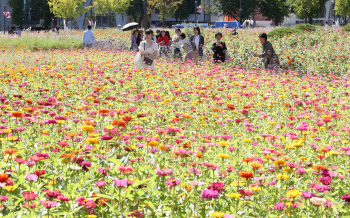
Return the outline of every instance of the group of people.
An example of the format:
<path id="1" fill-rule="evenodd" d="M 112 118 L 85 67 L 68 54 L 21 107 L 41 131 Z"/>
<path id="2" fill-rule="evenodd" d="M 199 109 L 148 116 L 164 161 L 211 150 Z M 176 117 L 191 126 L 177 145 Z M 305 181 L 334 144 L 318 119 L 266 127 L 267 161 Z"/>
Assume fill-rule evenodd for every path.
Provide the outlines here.
<path id="1" fill-rule="evenodd" d="M 142 30 L 135 30 L 132 32 L 131 43 L 131 50 L 138 52 L 134 61 L 136 69 L 148 69 L 155 70 L 154 60 L 161 56 L 166 50 L 173 50 L 173 55 L 174 59 L 182 59 L 182 49 L 185 54 L 184 61 L 192 61 L 196 63 L 203 59 L 204 53 L 203 48 L 205 43 L 204 38 L 201 34 L 199 27 L 195 26 L 193 29 L 193 35 L 188 39 L 185 33 L 182 33 L 180 28 L 175 30 L 176 34 L 171 38 L 168 31 L 159 31 L 156 36 L 151 29 L 146 30 L 144 36 Z M 267 39 L 267 34 L 263 33 L 259 35 L 260 42 L 262 45 L 263 49 L 262 53 L 252 53 L 253 56 L 263 58 L 266 70 L 279 69 L 279 59 L 271 43 Z M 225 42 L 222 40 L 223 34 L 219 32 L 215 34 L 216 43 L 215 41 L 210 48 L 213 52 L 213 60 L 217 63 L 223 63 L 229 59 L 230 59 Z"/>
<path id="2" fill-rule="evenodd" d="M 339 27 L 340 29 L 339 22 L 340 21 L 333 21 L 332 28 L 334 30 L 338 29 Z M 330 26 L 329 28 L 329 25 L 327 20 L 325 23 L 325 30 L 329 30 Z"/>
<path id="3" fill-rule="evenodd" d="M 19 37 L 21 37 L 21 32 L 22 32 L 19 26 L 18 28 L 17 26 L 17 30 L 15 30 L 15 28 L 10 26 L 8 32 L 9 35 L 15 35 L 15 34 Z"/>

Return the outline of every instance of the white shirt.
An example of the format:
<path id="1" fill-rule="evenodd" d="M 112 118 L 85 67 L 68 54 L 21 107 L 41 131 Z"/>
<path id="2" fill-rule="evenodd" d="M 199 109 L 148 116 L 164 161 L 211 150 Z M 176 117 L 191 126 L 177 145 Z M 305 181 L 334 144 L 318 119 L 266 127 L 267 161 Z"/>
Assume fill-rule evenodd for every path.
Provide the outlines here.
<path id="1" fill-rule="evenodd" d="M 180 47 L 176 45 L 177 41 L 179 37 L 178 35 L 174 35 L 172 39 L 172 41 L 174 44 L 174 48 L 180 48 Z"/>
<path id="2" fill-rule="evenodd" d="M 195 35 L 195 41 L 196 49 L 198 50 L 199 49 L 199 45 L 200 37 L 199 35 Z"/>
<path id="3" fill-rule="evenodd" d="M 325 30 L 329 30 L 329 25 L 327 23 L 325 26 Z"/>
<path id="4" fill-rule="evenodd" d="M 83 39 L 83 43 L 86 44 L 93 44 L 95 38 L 93 32 L 90 30 L 88 30 L 84 32 Z"/>
<path id="5" fill-rule="evenodd" d="M 182 40 L 181 40 L 175 44 L 178 46 L 182 45 L 182 47 L 186 53 L 187 54 L 193 51 L 192 47 L 191 49 L 191 44 L 189 40 L 186 38 Z"/>

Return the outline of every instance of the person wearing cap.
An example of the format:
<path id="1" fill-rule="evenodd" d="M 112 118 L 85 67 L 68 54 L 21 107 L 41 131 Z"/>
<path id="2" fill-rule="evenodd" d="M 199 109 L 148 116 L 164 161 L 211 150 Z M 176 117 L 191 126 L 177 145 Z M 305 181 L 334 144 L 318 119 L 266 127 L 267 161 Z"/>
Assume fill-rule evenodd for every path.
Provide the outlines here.
<path id="1" fill-rule="evenodd" d="M 267 70 L 279 67 L 279 59 L 272 45 L 268 40 L 267 42 L 267 34 L 265 33 L 261 33 L 259 36 L 260 43 L 261 43 L 263 48 L 262 53 L 258 54 L 259 53 L 253 53 L 254 57 L 258 57 L 263 58 L 264 66 L 265 64 L 265 69 Z"/>

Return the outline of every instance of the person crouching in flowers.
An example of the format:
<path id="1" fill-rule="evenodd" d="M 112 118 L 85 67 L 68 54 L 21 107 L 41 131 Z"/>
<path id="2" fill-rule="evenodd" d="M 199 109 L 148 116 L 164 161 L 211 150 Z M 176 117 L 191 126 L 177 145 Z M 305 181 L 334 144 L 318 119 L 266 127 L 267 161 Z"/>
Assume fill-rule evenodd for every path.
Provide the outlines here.
<path id="1" fill-rule="evenodd" d="M 213 53 L 214 51 L 213 58 L 215 62 L 217 62 L 222 61 L 220 62 L 225 62 L 225 53 L 227 50 L 226 43 L 221 41 L 222 37 L 222 33 L 217 33 L 216 32 L 215 37 L 217 41 L 218 42 L 213 43 L 212 47 Z"/>
<path id="2" fill-rule="evenodd" d="M 150 69 L 155 71 L 156 70 L 154 60 L 158 58 L 158 46 L 154 41 L 153 43 L 152 38 L 153 30 L 149 29 L 145 31 L 146 36 L 146 40 L 141 42 L 139 48 L 139 52 L 135 57 L 135 61 L 134 61 L 136 70 L 137 69 Z"/>
<path id="3" fill-rule="evenodd" d="M 263 49 L 262 53 L 258 54 L 259 53 L 253 53 L 254 57 L 257 57 L 264 58 L 263 63 L 264 61 L 265 69 L 267 70 L 278 69 L 279 67 L 279 59 L 272 45 L 268 40 L 267 42 L 267 34 L 265 33 L 261 33 L 259 36 L 260 43 L 262 44 Z"/>

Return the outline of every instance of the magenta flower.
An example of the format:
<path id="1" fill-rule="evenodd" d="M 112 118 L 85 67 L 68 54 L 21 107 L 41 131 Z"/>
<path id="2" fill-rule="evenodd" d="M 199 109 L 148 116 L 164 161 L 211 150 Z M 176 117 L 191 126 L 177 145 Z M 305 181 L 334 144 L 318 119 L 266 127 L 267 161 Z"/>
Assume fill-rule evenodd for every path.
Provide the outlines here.
<path id="1" fill-rule="evenodd" d="M 9 199 L 5 196 L 0 196 L 0 202 L 3 202 L 8 200 Z"/>
<path id="2" fill-rule="evenodd" d="M 182 180 L 178 180 L 173 178 L 168 178 L 166 182 L 166 184 L 170 187 L 168 188 L 172 189 L 172 187 L 178 185 L 181 181 Z"/>
<path id="3" fill-rule="evenodd" d="M 39 200 L 40 204 L 46 208 L 48 208 L 48 209 L 56 207 L 59 203 L 55 201 L 54 202 L 50 201 Z"/>
<path id="4" fill-rule="evenodd" d="M 167 169 L 163 170 L 157 169 L 156 171 L 156 175 L 161 176 L 169 176 L 173 175 L 173 170 L 171 169 Z"/>
<path id="5" fill-rule="evenodd" d="M 330 185 L 331 183 L 331 177 L 329 176 L 325 176 L 320 178 L 320 182 L 325 185 Z"/>
<path id="6" fill-rule="evenodd" d="M 219 194 L 217 191 L 210 190 L 204 189 L 201 194 L 201 197 L 204 198 L 211 200 L 214 199 L 218 198 Z"/>
<path id="7" fill-rule="evenodd" d="M 28 207 L 32 209 L 36 208 L 37 207 L 35 203 L 28 203 L 30 204 L 26 203 L 23 203 L 22 207 L 24 208 L 28 208 Z"/>
<path id="8" fill-rule="evenodd" d="M 23 197 L 28 201 L 35 200 L 35 199 L 37 195 L 37 194 L 32 191 L 30 192 L 26 191 L 22 193 Z"/>
<path id="9" fill-rule="evenodd" d="M 284 203 L 280 202 L 276 203 L 275 203 L 273 207 L 273 209 L 280 211 L 284 211 L 286 207 L 286 205 Z"/>
<path id="10" fill-rule="evenodd" d="M 101 180 L 94 183 L 97 187 L 99 187 L 100 188 L 106 185 L 107 183 L 105 181 Z"/>
<path id="11" fill-rule="evenodd" d="M 62 202 L 68 202 L 69 200 L 69 198 L 62 195 L 61 195 L 56 198 Z"/>
<path id="12" fill-rule="evenodd" d="M 224 186 L 226 186 L 222 183 L 213 183 L 207 188 L 210 190 L 217 191 L 219 193 L 225 192 Z"/>
<path id="13" fill-rule="evenodd" d="M 127 179 L 121 180 L 113 179 L 115 180 L 113 180 L 116 186 L 119 187 L 125 187 L 127 184 L 128 180 Z"/>
<path id="14" fill-rule="evenodd" d="M 344 195 L 340 198 L 345 202 L 350 203 L 350 195 Z"/>

